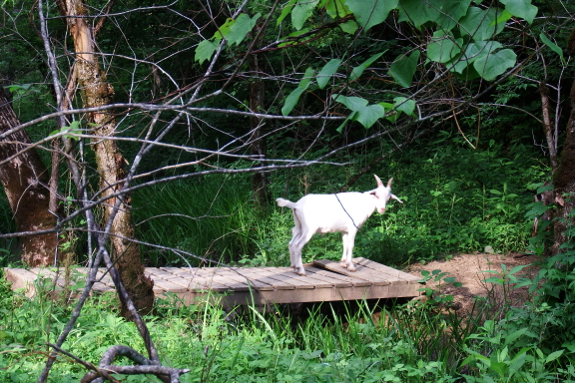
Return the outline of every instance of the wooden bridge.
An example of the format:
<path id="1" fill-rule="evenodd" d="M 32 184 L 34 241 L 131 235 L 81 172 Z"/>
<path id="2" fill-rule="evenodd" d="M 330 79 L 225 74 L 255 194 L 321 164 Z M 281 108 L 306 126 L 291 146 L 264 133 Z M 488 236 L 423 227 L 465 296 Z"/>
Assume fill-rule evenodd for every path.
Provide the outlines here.
<path id="1" fill-rule="evenodd" d="M 340 266 L 339 262 L 324 260 L 317 260 L 305 266 L 307 276 L 299 276 L 289 267 L 222 267 L 180 268 L 174 267 L 146 268 L 145 273 L 154 280 L 154 292 L 158 297 L 167 292 L 177 294 L 188 305 L 199 299 L 222 299 L 223 305 L 233 305 L 250 303 L 258 305 L 277 303 L 290 303 L 413 297 L 420 295 L 420 278 L 364 258 L 354 258 L 357 271 L 351 272 Z M 55 268 L 34 268 L 30 270 L 5 268 L 6 279 L 11 282 L 13 290 L 24 288 L 27 296 L 35 296 L 38 277 L 45 286 L 54 286 L 54 279 L 58 290 L 63 288 L 65 281 L 61 270 L 58 275 Z M 103 293 L 115 290 L 114 284 L 105 269 L 100 269 L 93 289 L 94 293 Z M 73 268 L 72 281 L 80 281 L 85 279 L 86 268 Z"/>

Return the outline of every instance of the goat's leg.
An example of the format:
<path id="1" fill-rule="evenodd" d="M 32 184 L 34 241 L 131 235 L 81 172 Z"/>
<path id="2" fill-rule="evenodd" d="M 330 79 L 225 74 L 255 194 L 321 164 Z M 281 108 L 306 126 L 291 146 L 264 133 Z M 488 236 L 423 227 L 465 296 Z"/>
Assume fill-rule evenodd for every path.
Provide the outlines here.
<path id="1" fill-rule="evenodd" d="M 314 233 L 307 232 L 306 235 L 302 233 L 299 237 L 297 241 L 294 241 L 293 247 L 293 251 L 294 271 L 298 274 L 304 276 L 306 275 L 305 268 L 304 270 L 302 259 L 302 250 L 306 243 L 310 240 Z"/>
<path id="2" fill-rule="evenodd" d="M 356 269 L 352 261 L 355 233 L 351 232 L 349 233 L 342 233 L 343 251 L 341 262 L 341 266 L 348 269 L 350 271 L 355 271 Z"/>
<path id="3" fill-rule="evenodd" d="M 298 215 L 298 211 L 294 209 L 293 214 L 294 222 L 295 226 L 292 229 L 292 238 L 289 244 L 290 256 L 290 267 L 296 269 L 298 254 L 297 244 L 301 241 L 302 231 L 302 227 L 301 222 Z M 301 258 L 301 248 L 300 251 L 299 249 Z"/>
<path id="4" fill-rule="evenodd" d="M 296 228 L 294 227 L 294 234 L 289 244 L 290 258 L 290 267 L 296 268 L 297 264 L 298 255 L 298 251 L 301 255 L 301 249 L 298 249 L 298 244 L 301 240 L 301 233 L 297 233 L 295 230 Z"/>
<path id="5" fill-rule="evenodd" d="M 292 267 L 295 269 L 296 265 L 297 253 L 297 248 L 296 244 L 300 241 L 301 234 L 298 230 L 297 232 L 297 227 L 294 227 L 292 230 L 293 235 L 291 241 L 289 242 L 290 262 L 290 267 Z"/>

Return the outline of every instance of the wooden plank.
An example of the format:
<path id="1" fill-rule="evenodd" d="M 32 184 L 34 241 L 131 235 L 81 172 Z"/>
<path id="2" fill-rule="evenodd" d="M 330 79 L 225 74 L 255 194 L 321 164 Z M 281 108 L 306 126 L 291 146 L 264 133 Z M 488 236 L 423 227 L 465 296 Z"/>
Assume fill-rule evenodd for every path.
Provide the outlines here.
<path id="1" fill-rule="evenodd" d="M 224 267 L 182 268 L 169 267 L 157 268 L 146 268 L 145 273 L 153 279 L 155 284 L 154 291 L 157 296 L 167 291 L 175 292 L 187 305 L 199 299 L 203 301 L 220 302 L 229 305 L 251 303 L 262 304 L 352 300 L 418 296 L 420 285 L 417 277 L 364 258 L 355 258 L 354 262 L 358 269 L 355 273 L 341 267 L 338 262 L 321 260 L 305 265 L 307 276 L 296 275 L 290 267 L 278 267 L 262 268 L 250 267 L 230 268 Z M 53 280 L 56 276 L 55 270 L 47 268 L 29 270 L 15 269 L 6 269 L 5 275 L 13 284 L 13 288 L 27 288 L 30 295 L 34 294 L 34 283 L 40 275 Z M 112 291 L 116 289 L 106 268 L 99 268 L 93 291 Z M 85 278 L 86 268 L 74 268 L 73 278 Z M 64 282 L 63 275 L 58 274 L 57 286 L 62 286 Z"/>
<path id="2" fill-rule="evenodd" d="M 352 278 L 343 277 L 348 279 L 346 280 L 339 278 L 337 278 L 338 274 L 334 273 L 324 274 L 321 272 L 324 270 L 313 267 L 306 268 L 306 273 L 316 279 L 322 280 L 329 283 L 334 287 L 341 288 L 349 287 L 354 286 L 350 280 Z M 336 277 L 332 276 L 335 275 Z"/>
<path id="3" fill-rule="evenodd" d="M 114 284 L 109 273 L 104 275 L 107 269 L 105 268 L 98 268 L 96 275 L 95 280 L 93 287 L 93 291 L 100 293 L 115 291 L 116 289 Z M 79 267 L 75 269 L 80 273 L 81 273 L 84 280 L 86 279 L 87 275 L 88 268 L 83 267 Z"/>
<path id="4" fill-rule="evenodd" d="M 376 272 L 365 267 L 359 266 L 356 271 L 350 271 L 346 268 L 342 267 L 339 261 L 337 262 L 329 260 L 315 260 L 314 265 L 325 268 L 325 269 L 341 274 L 351 277 L 362 279 L 370 281 L 374 285 L 385 285 L 390 283 L 394 280 L 397 278 L 390 280 L 389 276 Z"/>
<path id="5" fill-rule="evenodd" d="M 33 284 L 36 278 L 36 274 L 24 269 L 4 268 L 4 273 L 6 280 L 12 283 L 11 289 L 15 291 L 15 290 L 20 289 L 25 289 L 25 295 L 31 298 L 35 293 L 35 289 Z"/>
<path id="6" fill-rule="evenodd" d="M 352 259 L 355 263 L 365 267 L 376 272 L 393 277 L 396 279 L 403 280 L 411 282 L 416 282 L 422 278 L 412 275 L 390 267 L 370 260 L 362 257 Z"/>
<path id="7" fill-rule="evenodd" d="M 185 269 L 171 268 L 161 268 L 175 275 L 168 280 L 174 283 L 181 285 L 189 289 L 212 290 L 215 292 L 222 292 L 230 290 L 230 286 L 215 281 L 205 273 L 199 272 L 203 269 L 194 269 L 190 272 L 190 268 L 183 268 Z"/>
<path id="8" fill-rule="evenodd" d="M 228 286 L 231 290 L 242 291 L 250 291 L 250 286 L 244 281 L 238 281 L 229 277 L 229 276 L 224 274 L 220 275 L 218 270 L 219 268 L 205 268 L 201 269 L 201 275 L 202 273 L 204 278 L 212 280 L 223 285 Z"/>
<path id="9" fill-rule="evenodd" d="M 274 290 L 295 290 L 296 286 L 292 284 L 273 278 L 273 276 L 275 273 L 268 270 L 263 269 L 261 270 L 253 270 L 248 272 L 254 275 L 252 276 L 261 282 L 268 284 Z"/>
<path id="10" fill-rule="evenodd" d="M 154 284 L 154 288 L 155 287 L 157 286 L 165 291 L 169 292 L 178 293 L 182 293 L 188 290 L 187 288 L 178 284 L 171 282 L 171 281 L 160 278 L 154 278 L 153 280 Z"/>
<path id="11" fill-rule="evenodd" d="M 266 290 L 272 290 L 275 288 L 270 284 L 271 280 L 266 280 L 266 277 L 262 277 L 259 273 L 254 272 L 253 268 L 243 267 L 228 271 L 232 277 L 240 278 L 243 282 L 247 280 L 252 287 L 259 291 Z"/>
<path id="12" fill-rule="evenodd" d="M 312 272 L 318 275 L 322 275 L 335 280 L 341 281 L 349 284 L 350 287 L 367 287 L 372 286 L 372 282 L 368 280 L 357 278 L 353 276 L 348 276 L 341 274 L 328 270 L 320 268 L 314 268 Z"/>
<path id="13" fill-rule="evenodd" d="M 310 270 L 311 266 L 308 266 L 306 269 L 306 275 L 302 276 L 294 272 L 290 267 L 287 272 L 283 272 L 282 275 L 286 276 L 286 277 L 295 281 L 299 284 L 308 284 L 314 286 L 314 288 L 329 288 L 333 287 L 333 283 L 324 279 L 320 278 L 316 278 L 312 273 L 307 273 Z"/>
<path id="14" fill-rule="evenodd" d="M 292 268 L 286 267 L 279 268 L 275 267 L 267 267 L 263 270 L 268 274 L 267 277 L 273 279 L 277 281 L 274 287 L 279 283 L 292 285 L 296 289 L 314 289 L 315 286 L 309 284 L 309 280 L 307 281 L 304 279 L 305 277 L 300 276 L 292 271 Z"/>

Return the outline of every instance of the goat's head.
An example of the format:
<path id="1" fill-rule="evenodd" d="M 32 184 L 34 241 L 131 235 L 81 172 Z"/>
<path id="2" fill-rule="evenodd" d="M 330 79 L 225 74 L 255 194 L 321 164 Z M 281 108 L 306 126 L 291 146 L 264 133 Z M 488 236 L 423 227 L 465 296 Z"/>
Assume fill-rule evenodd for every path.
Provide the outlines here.
<path id="1" fill-rule="evenodd" d="M 398 197 L 391 193 L 391 185 L 394 178 L 390 178 L 386 187 L 378 176 L 374 174 L 374 176 L 377 182 L 377 188 L 370 192 L 374 195 L 376 203 L 376 210 L 381 214 L 385 213 L 386 205 L 390 198 L 394 199 L 401 203 L 403 203 Z"/>

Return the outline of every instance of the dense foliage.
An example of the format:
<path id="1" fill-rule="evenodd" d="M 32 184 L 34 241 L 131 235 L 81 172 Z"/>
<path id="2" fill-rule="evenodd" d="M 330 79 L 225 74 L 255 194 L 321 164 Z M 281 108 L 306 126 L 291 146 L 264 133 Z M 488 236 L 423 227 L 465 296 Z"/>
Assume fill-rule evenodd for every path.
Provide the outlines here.
<path id="1" fill-rule="evenodd" d="M 124 0 L 117 2 L 92 1 L 84 9 L 94 34 L 104 87 L 114 95 L 114 132 L 103 138 L 87 112 L 69 114 L 66 125 L 55 121 L 57 84 L 64 89 L 74 81 L 74 42 L 55 2 L 3 1 L 3 22 L 0 26 L 0 81 L 21 121 L 48 169 L 69 160 L 80 167 L 84 184 L 77 183 L 70 167 L 60 166 L 58 181 L 60 251 L 72 255 L 79 265 L 92 260 L 92 230 L 83 214 L 90 210 L 105 228 L 102 173 L 92 148 L 103 140 L 116 141 L 123 157 L 117 156 L 118 168 L 131 176 L 120 193 L 128 202 L 143 263 L 148 266 L 194 266 L 214 264 L 287 267 L 292 213 L 275 205 L 277 196 L 296 200 L 306 193 L 332 193 L 344 190 L 365 191 L 375 188 L 372 172 L 384 179 L 394 177 L 393 190 L 405 203 L 391 203 L 384 215 L 372 215 L 356 238 L 355 254 L 396 267 L 480 251 L 535 253 L 542 258 L 536 280 L 522 278 L 520 269 L 505 270 L 485 284 L 500 285 L 507 294 L 516 286 L 529 286 L 533 299 L 520 307 L 478 299 L 474 315 L 461 319 L 448 310 L 450 299 L 433 283 L 443 280 L 440 270 L 431 275 L 426 288 L 432 299 L 428 304 L 372 306 L 367 302 L 351 302 L 341 310 L 324 305 L 298 316 L 281 306 L 263 314 L 253 307 L 225 311 L 215 303 L 201 302 L 184 308 L 173 295 L 162 297 L 147 320 L 164 365 L 193 369 L 182 382 L 381 382 L 536 382 L 575 381 L 575 309 L 573 211 L 552 221 L 565 224 L 563 239 L 551 257 L 552 222 L 541 220 L 538 232 L 532 237 L 533 222 L 561 208 L 533 202 L 534 194 L 550 190 L 562 143 L 569 136 L 563 128 L 570 118 L 565 89 L 573 79 L 570 63 L 573 4 L 562 1 L 492 1 L 420 0 L 291 0 L 285 3 L 268 1 L 170 2 Z M 33 381 L 45 365 L 47 347 L 62 331 L 72 309 L 40 285 L 38 297 L 31 299 L 0 284 L 0 381 Z M 62 348 L 94 364 L 110 345 L 127 344 L 145 353 L 134 324 L 120 317 L 114 298 L 105 296 L 91 298 Z M 22 266 L 13 212 L 6 200 L 0 203 L 0 266 Z M 304 262 L 317 258 L 340 259 L 340 235 L 315 236 L 304 248 Z M 52 369 L 51 382 L 77 381 L 86 370 L 63 355 Z M 67 92 L 71 109 L 86 106 L 81 90 Z M 47 17 L 48 36 L 39 32 L 38 10 Z M 65 144 L 61 159 L 53 161 L 54 142 Z M 552 108 L 544 109 L 545 84 L 550 87 Z M 551 123 L 539 116 L 552 110 Z M 46 44 L 55 61 L 46 60 Z M 142 381 L 137 376 L 122 381 Z"/>

